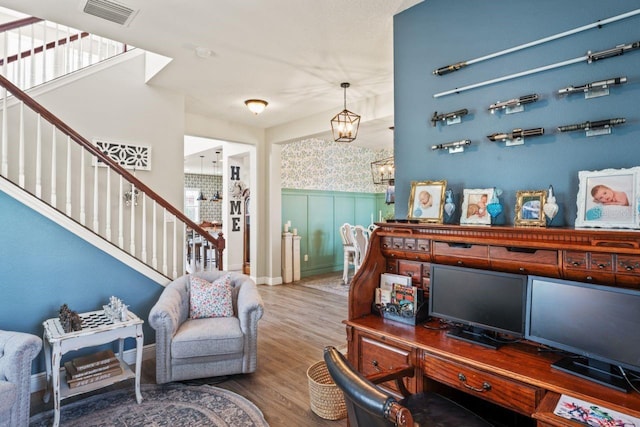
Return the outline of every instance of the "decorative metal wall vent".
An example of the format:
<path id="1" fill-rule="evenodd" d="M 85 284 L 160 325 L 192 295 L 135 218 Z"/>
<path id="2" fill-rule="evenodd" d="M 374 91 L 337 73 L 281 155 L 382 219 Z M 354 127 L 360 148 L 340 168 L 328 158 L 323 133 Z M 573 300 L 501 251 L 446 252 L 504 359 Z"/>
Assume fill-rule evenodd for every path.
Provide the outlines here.
<path id="1" fill-rule="evenodd" d="M 123 4 L 110 0 L 87 0 L 82 6 L 81 4 L 83 12 L 127 27 L 139 11 L 135 10 Z"/>
<path id="2" fill-rule="evenodd" d="M 151 170 L 151 146 L 144 146 L 103 141 L 94 141 L 97 147 L 105 154 L 124 168 L 134 170 Z M 99 162 L 99 166 L 106 166 L 103 162 Z M 95 157 L 92 164 L 95 166 Z"/>

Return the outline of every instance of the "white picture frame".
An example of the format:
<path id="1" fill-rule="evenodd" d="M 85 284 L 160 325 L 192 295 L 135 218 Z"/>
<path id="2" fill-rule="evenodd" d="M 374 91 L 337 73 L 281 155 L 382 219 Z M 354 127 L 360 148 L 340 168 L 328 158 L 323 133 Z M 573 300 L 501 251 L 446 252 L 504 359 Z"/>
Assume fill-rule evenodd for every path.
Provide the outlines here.
<path id="1" fill-rule="evenodd" d="M 460 225 L 491 225 L 491 217 L 487 211 L 486 207 L 490 200 L 492 199 L 494 190 L 493 188 L 486 188 L 482 189 L 463 189 L 463 201 L 461 210 Z"/>
<path id="2" fill-rule="evenodd" d="M 579 181 L 579 188 L 576 200 L 577 206 L 577 213 L 575 223 L 575 227 L 616 228 L 640 228 L 640 215 L 639 210 L 640 194 L 640 166 L 626 169 L 608 169 L 592 171 L 579 171 L 578 175 Z"/>

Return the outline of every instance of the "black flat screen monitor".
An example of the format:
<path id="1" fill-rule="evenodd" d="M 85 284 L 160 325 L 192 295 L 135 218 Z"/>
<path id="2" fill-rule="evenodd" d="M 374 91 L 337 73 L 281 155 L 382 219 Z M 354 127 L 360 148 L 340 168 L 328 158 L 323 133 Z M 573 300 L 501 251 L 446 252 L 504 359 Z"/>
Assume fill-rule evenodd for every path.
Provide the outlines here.
<path id="1" fill-rule="evenodd" d="M 524 331 L 527 276 L 516 274 L 435 264 L 431 264 L 431 271 L 429 297 L 429 315 L 458 324 L 446 334 L 452 337 L 461 339 L 492 348 L 497 348 L 503 343 L 501 339 L 497 339 L 497 333 L 507 334 L 515 338 L 523 337 Z"/>
<path id="2" fill-rule="evenodd" d="M 574 354 L 554 363 L 553 367 L 622 391 L 628 391 L 628 385 L 619 366 L 631 371 L 631 375 L 636 376 L 640 374 L 640 291 L 543 277 L 529 276 L 525 337 L 530 340 Z"/>

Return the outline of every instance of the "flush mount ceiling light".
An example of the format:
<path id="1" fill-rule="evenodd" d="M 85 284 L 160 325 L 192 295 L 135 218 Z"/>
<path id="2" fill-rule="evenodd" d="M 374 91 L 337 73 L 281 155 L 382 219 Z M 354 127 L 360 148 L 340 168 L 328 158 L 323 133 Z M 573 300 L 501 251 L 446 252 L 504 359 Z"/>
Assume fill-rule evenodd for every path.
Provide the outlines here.
<path id="1" fill-rule="evenodd" d="M 195 50 L 196 55 L 201 58 L 207 58 L 213 56 L 213 52 L 211 49 L 204 47 L 196 47 Z"/>
<path id="2" fill-rule="evenodd" d="M 255 115 L 257 115 L 263 112 L 267 106 L 269 102 L 259 99 L 249 99 L 244 102 L 245 104 L 251 112 Z"/>
<path id="3" fill-rule="evenodd" d="M 346 89 L 350 87 L 350 83 L 344 82 L 340 84 L 344 91 L 344 110 L 332 118 L 331 123 L 333 137 L 336 142 L 351 142 L 356 139 L 358 130 L 359 128 L 360 116 L 346 109 Z"/>

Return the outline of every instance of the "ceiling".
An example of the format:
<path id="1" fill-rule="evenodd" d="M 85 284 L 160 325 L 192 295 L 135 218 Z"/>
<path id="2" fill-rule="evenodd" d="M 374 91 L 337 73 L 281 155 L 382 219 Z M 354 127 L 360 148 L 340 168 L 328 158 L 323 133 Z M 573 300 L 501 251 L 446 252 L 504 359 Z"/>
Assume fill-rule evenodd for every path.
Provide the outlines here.
<path id="1" fill-rule="evenodd" d="M 236 124 L 267 129 L 318 114 L 327 112 L 327 137 L 330 131 L 330 117 L 343 109 L 343 91 L 340 82 L 351 82 L 351 87 L 347 91 L 347 106 L 393 92 L 393 16 L 422 0 L 229 0 L 223 1 L 201 0 L 182 1 L 170 0 L 116 0 L 121 4 L 133 10 L 135 14 L 128 24 L 122 25 L 84 13 L 82 9 L 87 0 L 0 0 L 0 6 L 97 34 L 172 58 L 171 62 L 149 83 L 185 94 L 186 112 L 201 115 Z M 392 117 L 369 122 L 363 114 L 360 134 L 354 143 L 375 148 L 391 148 L 394 135 L 388 129 L 393 123 Z M 251 97 L 269 101 L 267 109 L 257 117 L 247 110 L 243 102 Z M 197 54 L 197 48 L 211 54 L 202 56 Z"/>

